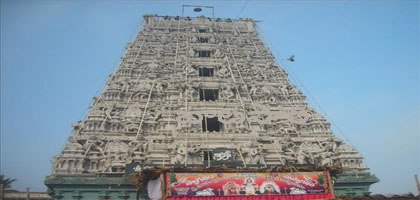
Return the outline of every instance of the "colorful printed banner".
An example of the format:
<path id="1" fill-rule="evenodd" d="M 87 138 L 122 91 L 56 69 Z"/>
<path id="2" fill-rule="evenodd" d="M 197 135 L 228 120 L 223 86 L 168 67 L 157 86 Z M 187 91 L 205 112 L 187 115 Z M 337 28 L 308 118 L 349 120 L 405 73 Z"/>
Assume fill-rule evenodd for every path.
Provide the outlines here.
<path id="1" fill-rule="evenodd" d="M 203 197 L 216 196 L 220 197 L 227 196 L 283 196 L 295 196 L 300 198 L 311 199 L 311 196 L 325 199 L 333 197 L 331 193 L 327 172 L 299 172 L 295 173 L 166 173 L 166 186 L 168 197 Z"/>

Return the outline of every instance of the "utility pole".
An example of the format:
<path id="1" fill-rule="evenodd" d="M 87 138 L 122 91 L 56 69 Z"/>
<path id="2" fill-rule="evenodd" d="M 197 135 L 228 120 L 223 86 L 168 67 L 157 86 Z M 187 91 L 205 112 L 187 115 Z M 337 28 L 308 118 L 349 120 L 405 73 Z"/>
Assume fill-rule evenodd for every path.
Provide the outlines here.
<path id="1" fill-rule="evenodd" d="M 414 176 L 417 188 L 418 192 L 418 195 L 420 195 L 420 185 L 419 180 L 417 175 Z"/>
<path id="2" fill-rule="evenodd" d="M 30 198 L 30 190 L 28 186 L 26 189 L 26 200 L 29 200 Z"/>
<path id="3" fill-rule="evenodd" d="M 3 200 L 4 198 L 4 185 L 2 184 L 0 184 L 0 200 Z"/>

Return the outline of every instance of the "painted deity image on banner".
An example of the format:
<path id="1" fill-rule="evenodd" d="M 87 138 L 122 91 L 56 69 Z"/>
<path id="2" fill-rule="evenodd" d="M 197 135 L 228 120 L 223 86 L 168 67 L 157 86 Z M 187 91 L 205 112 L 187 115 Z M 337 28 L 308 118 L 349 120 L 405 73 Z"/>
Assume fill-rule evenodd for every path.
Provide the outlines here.
<path id="1" fill-rule="evenodd" d="M 330 189 L 331 183 L 328 182 L 329 178 L 328 172 L 298 172 L 294 173 L 166 173 L 166 186 L 168 197 L 197 196 L 284 196 L 291 196 L 291 199 L 306 197 L 304 199 L 319 198 L 329 198 L 333 196 Z"/>

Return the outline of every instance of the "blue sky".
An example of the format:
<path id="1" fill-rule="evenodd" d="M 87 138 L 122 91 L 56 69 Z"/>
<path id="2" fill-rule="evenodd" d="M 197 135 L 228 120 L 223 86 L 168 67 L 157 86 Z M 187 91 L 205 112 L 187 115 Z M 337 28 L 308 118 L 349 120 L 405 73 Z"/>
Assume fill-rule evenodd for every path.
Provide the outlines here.
<path id="1" fill-rule="evenodd" d="M 345 137 L 333 126 L 335 133 L 342 138 L 346 137 L 362 153 L 371 172 L 380 178 L 381 182 L 372 186 L 372 192 L 388 194 L 416 192 L 413 176 L 420 173 L 419 82 L 419 1 L 412 0 L 322 1 L 273 1 L 249 1 L 240 16 L 263 20 L 258 24 L 274 46 L 273 53 L 277 58 L 296 55 L 296 62 L 286 64 L 305 86 L 303 93 L 312 95 L 343 132 Z M 103 88 L 107 77 L 115 68 L 124 52 L 125 45 L 130 42 L 141 21 L 143 14 L 180 15 L 182 4 L 194 4 L 215 6 L 216 17 L 236 17 L 246 1 L 51 1 L 1 0 L 1 173 L 19 180 L 12 185 L 14 189 L 23 190 L 28 186 L 34 191 L 44 191 L 43 180 L 51 171 L 51 158 L 56 155 L 71 134 L 70 124 L 82 119 L 87 112 L 93 96 L 98 95 Z M 319 107 L 309 98 L 310 104 L 320 111 Z M 192 11 L 185 15 L 193 15 Z"/>

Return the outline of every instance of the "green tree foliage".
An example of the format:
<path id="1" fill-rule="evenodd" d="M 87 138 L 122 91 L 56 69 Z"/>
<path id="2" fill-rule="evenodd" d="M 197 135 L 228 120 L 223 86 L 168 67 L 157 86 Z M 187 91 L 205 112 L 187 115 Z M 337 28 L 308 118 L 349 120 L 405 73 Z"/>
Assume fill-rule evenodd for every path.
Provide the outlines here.
<path id="1" fill-rule="evenodd" d="M 0 183 L 3 184 L 5 190 L 6 189 L 11 188 L 11 184 L 17 180 L 15 179 L 5 178 L 4 175 L 0 175 Z"/>

